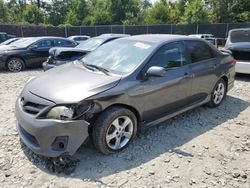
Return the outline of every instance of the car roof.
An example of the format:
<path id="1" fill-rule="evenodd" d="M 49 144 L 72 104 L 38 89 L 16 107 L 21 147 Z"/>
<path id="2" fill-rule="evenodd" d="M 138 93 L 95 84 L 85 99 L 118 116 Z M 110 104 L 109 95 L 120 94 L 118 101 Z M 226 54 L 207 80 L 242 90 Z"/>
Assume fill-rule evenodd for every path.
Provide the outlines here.
<path id="1" fill-rule="evenodd" d="M 68 38 L 81 37 L 89 37 L 91 36 L 83 35 L 75 35 L 73 36 L 69 36 Z"/>
<path id="2" fill-rule="evenodd" d="M 196 40 L 200 40 L 199 38 L 195 37 L 188 36 L 182 35 L 163 34 L 149 34 L 145 35 L 137 35 L 131 36 L 125 39 L 140 41 L 143 42 L 158 44 L 161 44 L 167 42 L 178 40 L 183 40 L 188 39 L 188 40 L 192 39 Z"/>
<path id="3" fill-rule="evenodd" d="M 249 31 L 250 29 L 250 28 L 236 28 L 238 29 L 233 29 L 228 32 L 230 33 L 236 31 Z"/>
<path id="4" fill-rule="evenodd" d="M 95 38 L 109 39 L 114 38 L 118 38 L 127 37 L 131 35 L 125 34 L 115 34 L 111 33 L 113 34 L 103 34 L 96 37 Z"/>

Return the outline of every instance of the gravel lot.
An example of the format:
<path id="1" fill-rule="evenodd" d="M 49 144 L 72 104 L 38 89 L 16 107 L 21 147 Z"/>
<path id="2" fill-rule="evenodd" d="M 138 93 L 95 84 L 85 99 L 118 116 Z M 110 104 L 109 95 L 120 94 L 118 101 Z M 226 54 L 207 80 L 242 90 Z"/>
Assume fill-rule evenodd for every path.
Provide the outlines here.
<path id="1" fill-rule="evenodd" d="M 0 183 L 2 187 L 78 187 L 175 187 L 203 187 L 229 187 L 250 188 L 250 76 L 244 75 L 237 76 L 234 89 L 229 92 L 228 96 L 222 105 L 214 110 L 207 107 L 201 107 L 183 114 L 157 126 L 143 130 L 129 147 L 120 153 L 107 156 L 104 156 L 96 151 L 90 143 L 80 148 L 75 157 L 80 160 L 75 171 L 68 175 L 64 173 L 51 173 L 46 167 L 47 161 L 46 159 L 35 155 L 24 146 L 21 146 L 15 127 L 14 105 L 16 97 L 20 92 L 29 77 L 40 74 L 41 70 L 33 70 L 20 73 L 0 73 L 0 144 Z"/>

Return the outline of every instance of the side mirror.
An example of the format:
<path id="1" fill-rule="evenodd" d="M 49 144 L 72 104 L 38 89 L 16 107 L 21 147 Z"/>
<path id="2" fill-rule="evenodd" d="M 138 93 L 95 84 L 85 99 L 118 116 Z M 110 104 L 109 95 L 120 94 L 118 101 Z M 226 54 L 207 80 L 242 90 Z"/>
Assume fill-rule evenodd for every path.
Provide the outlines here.
<path id="1" fill-rule="evenodd" d="M 36 45 L 32 45 L 28 48 L 31 50 L 35 50 L 39 47 Z"/>
<path id="2" fill-rule="evenodd" d="M 147 70 L 147 71 L 145 75 L 145 77 L 149 78 L 150 77 L 163 77 L 166 71 L 165 68 L 157 66 L 153 66 L 151 67 Z"/>

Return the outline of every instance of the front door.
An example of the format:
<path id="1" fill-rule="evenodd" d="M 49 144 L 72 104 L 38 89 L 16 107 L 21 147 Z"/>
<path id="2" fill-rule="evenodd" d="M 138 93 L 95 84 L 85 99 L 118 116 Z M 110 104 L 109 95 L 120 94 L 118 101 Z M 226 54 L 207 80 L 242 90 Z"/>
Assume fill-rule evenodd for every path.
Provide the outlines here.
<path id="1" fill-rule="evenodd" d="M 49 50 L 52 46 L 53 48 L 53 40 L 48 39 L 44 39 L 42 40 L 41 40 L 35 44 L 33 44 L 37 47 L 34 49 L 30 49 L 28 55 L 30 56 L 26 59 L 28 59 L 28 63 L 27 61 L 29 67 L 41 67 L 42 63 L 48 58 L 49 54 Z"/>
<path id="2" fill-rule="evenodd" d="M 166 71 L 164 76 L 160 77 L 151 77 L 143 81 L 145 102 L 144 107 L 144 120 L 148 121 L 152 121 L 159 118 L 172 113 L 188 105 L 188 98 L 191 92 L 191 85 L 192 79 L 190 75 L 190 71 L 185 52 L 184 44 L 181 42 L 172 42 L 174 43 L 167 44 L 162 47 L 156 52 L 147 65 L 146 70 L 152 66 L 159 66 L 164 67 Z"/>

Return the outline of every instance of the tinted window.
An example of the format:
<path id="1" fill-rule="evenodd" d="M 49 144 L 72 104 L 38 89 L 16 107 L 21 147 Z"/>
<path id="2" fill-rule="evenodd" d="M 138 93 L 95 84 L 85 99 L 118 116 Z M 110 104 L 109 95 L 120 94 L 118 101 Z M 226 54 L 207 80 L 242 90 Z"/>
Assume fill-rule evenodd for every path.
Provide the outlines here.
<path id="1" fill-rule="evenodd" d="M 37 43 L 38 48 L 51 48 L 53 45 L 53 41 L 51 40 L 42 40 Z"/>
<path id="2" fill-rule="evenodd" d="M 204 60 L 214 58 L 214 57 L 213 53 L 211 49 L 205 42 L 199 41 L 185 41 L 186 45 L 186 47 L 191 57 L 191 59 L 192 63 L 193 63 Z"/>
<path id="3" fill-rule="evenodd" d="M 232 43 L 243 42 L 250 42 L 250 30 L 239 30 L 235 31 L 232 31 L 230 34 L 231 41 Z"/>
<path id="4" fill-rule="evenodd" d="M 73 39 L 76 41 L 83 41 L 89 39 L 86 37 L 77 37 Z"/>
<path id="5" fill-rule="evenodd" d="M 160 66 L 166 68 L 170 68 L 179 67 L 186 64 L 186 60 L 184 50 L 182 43 L 177 42 L 179 43 L 174 43 L 168 44 L 159 49 L 149 62 L 150 66 Z"/>
<path id="6" fill-rule="evenodd" d="M 68 40 L 64 40 L 58 39 L 56 40 L 55 41 L 55 46 L 73 46 L 76 44 Z"/>

